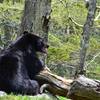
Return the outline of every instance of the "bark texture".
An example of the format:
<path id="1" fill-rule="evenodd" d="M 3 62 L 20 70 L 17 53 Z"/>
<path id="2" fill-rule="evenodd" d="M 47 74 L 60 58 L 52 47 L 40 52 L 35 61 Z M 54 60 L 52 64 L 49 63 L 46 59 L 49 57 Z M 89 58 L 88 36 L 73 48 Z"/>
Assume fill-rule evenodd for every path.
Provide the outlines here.
<path id="1" fill-rule="evenodd" d="M 74 81 L 71 86 L 70 91 L 69 89 L 68 96 L 73 100 L 100 100 L 100 81 L 98 80 L 94 80 L 87 78 L 84 76 L 78 76 L 80 77 L 75 80 Z"/>
<path id="2" fill-rule="evenodd" d="M 85 76 L 81 75 L 76 79 L 74 80 L 69 79 L 65 79 L 61 77 L 51 73 L 50 71 L 46 70 L 43 71 L 38 75 L 36 79 L 40 84 L 41 86 L 42 84 L 41 91 L 46 90 L 50 92 L 50 93 L 54 95 L 58 95 L 66 97 L 71 99 L 72 100 L 100 100 L 100 81 L 98 80 L 86 78 Z"/>
<path id="3" fill-rule="evenodd" d="M 21 34 L 23 31 L 34 32 L 35 34 L 39 34 L 41 36 L 47 36 L 49 26 L 49 22 L 51 10 L 51 0 L 25 0 L 25 4 L 24 13 L 22 18 L 21 29 Z"/>
<path id="4" fill-rule="evenodd" d="M 42 87 L 41 87 L 40 91 L 41 90 L 42 93 L 45 89 L 46 90 L 50 92 L 50 93 L 54 95 L 58 95 L 62 96 L 67 97 L 67 94 L 71 85 L 71 83 L 74 81 L 70 79 L 65 79 L 61 77 L 51 73 L 50 71 L 45 70 L 43 71 L 38 75 L 37 75 L 36 79 Z"/>
<path id="5" fill-rule="evenodd" d="M 86 21 L 83 28 L 83 32 L 81 42 L 80 56 L 80 65 L 79 72 L 80 74 L 84 74 L 85 67 L 86 53 L 89 45 L 90 31 L 90 30 L 93 25 L 95 15 L 96 9 L 96 0 L 89 0 L 88 3 L 88 13 Z"/>

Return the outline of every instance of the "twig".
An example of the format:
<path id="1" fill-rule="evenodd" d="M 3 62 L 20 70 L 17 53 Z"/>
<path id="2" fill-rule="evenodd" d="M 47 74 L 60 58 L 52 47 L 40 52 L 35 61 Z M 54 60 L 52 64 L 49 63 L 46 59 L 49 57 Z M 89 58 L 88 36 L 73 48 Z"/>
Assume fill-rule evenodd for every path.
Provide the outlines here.
<path id="1" fill-rule="evenodd" d="M 97 17 L 93 20 L 96 21 L 98 20 L 100 16 L 100 11 L 99 14 L 98 13 Z"/>
<path id="2" fill-rule="evenodd" d="M 65 8 L 67 8 L 67 4 L 68 3 L 64 4 L 63 0 L 59 0 L 60 2 L 61 3 L 62 3 Z"/>
<path id="3" fill-rule="evenodd" d="M 82 25 L 78 23 L 71 17 L 68 18 L 76 25 L 83 28 L 83 25 Z"/>
<path id="4" fill-rule="evenodd" d="M 93 58 L 86 66 L 86 68 L 97 58 L 100 54 L 100 52 L 96 54 Z"/>

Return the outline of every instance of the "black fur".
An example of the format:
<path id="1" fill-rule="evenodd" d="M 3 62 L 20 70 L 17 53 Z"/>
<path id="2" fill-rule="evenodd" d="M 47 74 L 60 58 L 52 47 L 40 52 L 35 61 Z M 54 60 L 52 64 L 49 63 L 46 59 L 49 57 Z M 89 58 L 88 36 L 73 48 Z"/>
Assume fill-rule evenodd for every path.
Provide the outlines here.
<path id="1" fill-rule="evenodd" d="M 39 52 L 46 53 L 45 50 L 48 46 L 43 40 L 43 39 L 38 36 L 31 34 L 27 32 L 23 32 L 25 33 L 21 36 L 6 49 L 1 53 L 0 58 L 0 91 L 4 91 L 8 93 L 15 92 L 13 93 L 27 94 L 34 95 L 39 93 L 39 85 L 37 81 L 35 80 L 34 79 L 35 75 L 37 75 L 43 68 L 43 66 L 39 58 L 38 57 L 36 52 Z"/>

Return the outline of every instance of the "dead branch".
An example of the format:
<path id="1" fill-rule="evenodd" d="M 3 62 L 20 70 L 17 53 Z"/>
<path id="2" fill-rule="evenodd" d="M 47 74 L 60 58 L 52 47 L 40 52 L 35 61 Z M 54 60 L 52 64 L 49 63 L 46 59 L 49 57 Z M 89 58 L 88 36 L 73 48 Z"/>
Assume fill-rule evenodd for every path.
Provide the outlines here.
<path id="1" fill-rule="evenodd" d="M 75 24 L 75 25 L 80 27 L 83 28 L 83 25 L 82 25 L 78 23 L 71 17 L 68 18 Z"/>
<path id="2" fill-rule="evenodd" d="M 96 58 L 100 55 L 100 52 L 95 55 L 94 56 L 90 62 L 86 65 L 86 69 Z"/>

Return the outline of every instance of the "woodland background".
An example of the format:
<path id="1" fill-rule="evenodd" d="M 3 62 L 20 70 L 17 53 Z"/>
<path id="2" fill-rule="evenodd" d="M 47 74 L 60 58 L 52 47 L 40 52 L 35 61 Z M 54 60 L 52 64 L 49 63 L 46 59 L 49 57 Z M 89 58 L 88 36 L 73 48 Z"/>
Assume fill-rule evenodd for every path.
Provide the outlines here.
<path id="1" fill-rule="evenodd" d="M 86 9 L 84 0 L 52 0 L 51 4 L 51 8 L 52 10 L 50 16 L 49 28 L 48 35 L 48 42 L 50 46 L 48 50 L 48 53 L 46 61 L 45 60 L 47 67 L 49 67 L 50 68 L 52 72 L 56 74 L 65 78 L 73 78 L 77 69 L 77 66 L 79 66 L 80 52 L 80 42 L 82 34 L 83 28 L 83 26 L 86 20 L 87 14 L 87 9 Z M 15 40 L 20 33 L 20 27 L 21 21 L 23 14 L 25 0 L 0 0 L 0 48 L 1 50 L 6 47 L 10 43 Z M 97 8 L 93 26 L 91 30 L 91 34 L 90 38 L 89 47 L 87 52 L 85 65 L 86 67 L 86 76 L 90 78 L 100 79 L 100 6 L 100 0 L 97 0 Z M 30 99 L 27 97 L 26 96 L 24 97 L 18 96 L 20 97 L 15 97 L 11 95 L 9 99 L 14 98 L 11 100 L 22 100 L 20 99 L 26 100 L 31 100 L 31 97 Z M 3 100 L 8 100 L 8 97 L 4 97 Z M 65 99 L 61 97 L 60 99 L 62 100 L 66 100 Z"/>

